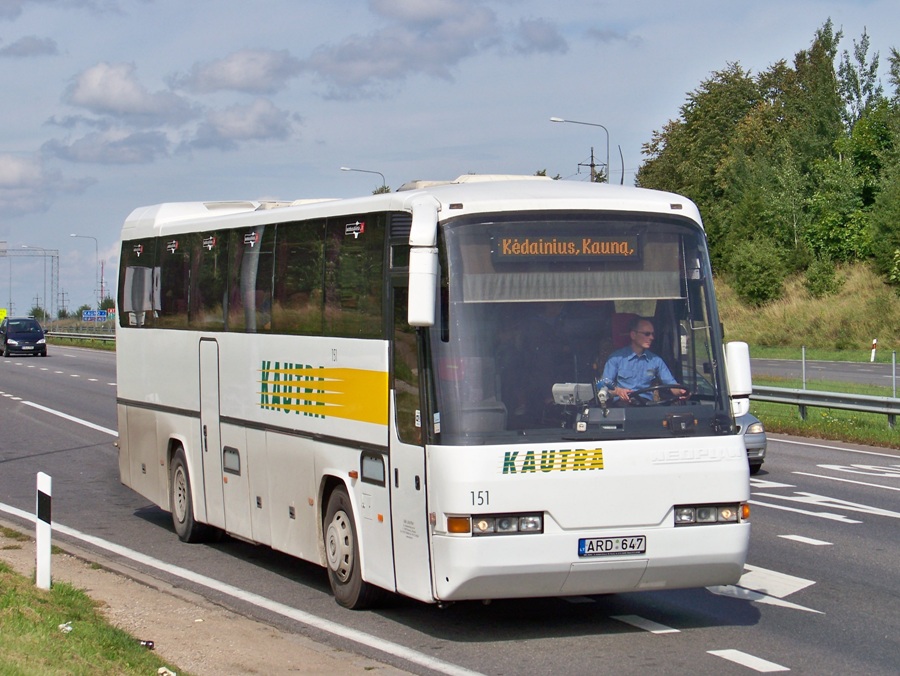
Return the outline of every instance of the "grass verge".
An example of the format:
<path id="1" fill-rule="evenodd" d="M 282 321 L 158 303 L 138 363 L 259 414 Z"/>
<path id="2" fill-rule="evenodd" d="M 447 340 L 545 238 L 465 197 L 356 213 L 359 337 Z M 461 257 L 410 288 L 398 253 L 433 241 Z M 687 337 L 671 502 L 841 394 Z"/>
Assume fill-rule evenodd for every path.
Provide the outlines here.
<path id="1" fill-rule="evenodd" d="M 762 420 L 767 432 L 822 439 L 834 440 L 895 449 L 900 448 L 900 430 L 890 428 L 886 415 L 815 407 L 808 407 L 806 420 L 801 419 L 798 405 L 751 401 L 751 412 Z M 891 397 L 893 393 L 891 387 L 843 382 L 807 380 L 807 389 L 874 396 Z M 753 379 L 755 385 L 798 389 L 802 388 L 802 381 L 798 379 L 772 378 Z"/>
<path id="2" fill-rule="evenodd" d="M 2 658 L 0 673 L 22 675 L 38 674 L 52 676 L 110 674 L 136 675 L 156 674 L 162 666 L 182 674 L 181 670 L 169 665 L 127 633 L 107 623 L 98 610 L 98 604 L 83 592 L 66 583 L 54 582 L 50 591 L 38 589 L 33 581 L 15 572 L 5 562 L 0 562 L 0 654 Z"/>

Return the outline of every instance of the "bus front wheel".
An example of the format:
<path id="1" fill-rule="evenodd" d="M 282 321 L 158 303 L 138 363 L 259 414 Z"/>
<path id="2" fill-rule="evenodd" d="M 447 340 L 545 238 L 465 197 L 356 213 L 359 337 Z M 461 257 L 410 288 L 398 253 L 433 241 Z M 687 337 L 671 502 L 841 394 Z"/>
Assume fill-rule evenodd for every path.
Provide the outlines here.
<path id="1" fill-rule="evenodd" d="M 330 585 L 338 605 L 352 609 L 361 609 L 371 606 L 380 595 L 380 590 L 362 580 L 359 555 L 359 541 L 351 504 L 348 493 L 344 487 L 340 486 L 333 491 L 328 500 L 325 519 L 324 538 Z"/>
<path id="2" fill-rule="evenodd" d="M 180 540 L 184 542 L 199 542 L 202 537 L 202 526 L 195 522 L 192 505 L 192 494 L 189 475 L 184 450 L 178 447 L 174 455 L 170 469 L 170 509 L 175 530 Z"/>

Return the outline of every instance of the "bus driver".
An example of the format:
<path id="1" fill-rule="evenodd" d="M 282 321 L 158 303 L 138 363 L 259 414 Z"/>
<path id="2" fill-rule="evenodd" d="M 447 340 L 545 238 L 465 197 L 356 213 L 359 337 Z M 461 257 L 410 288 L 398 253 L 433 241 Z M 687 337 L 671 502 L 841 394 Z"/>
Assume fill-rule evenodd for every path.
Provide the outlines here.
<path id="1" fill-rule="evenodd" d="M 604 386 L 620 400 L 629 403 L 633 392 L 648 388 L 656 381 L 663 385 L 674 385 L 678 384 L 668 367 L 661 357 L 649 350 L 654 338 L 654 326 L 647 318 L 635 317 L 629 327 L 630 344 L 613 352 L 605 364 L 599 385 Z M 672 395 L 681 396 L 685 394 L 685 390 L 673 386 Z M 652 393 L 644 392 L 637 395 L 648 400 L 652 398 Z"/>

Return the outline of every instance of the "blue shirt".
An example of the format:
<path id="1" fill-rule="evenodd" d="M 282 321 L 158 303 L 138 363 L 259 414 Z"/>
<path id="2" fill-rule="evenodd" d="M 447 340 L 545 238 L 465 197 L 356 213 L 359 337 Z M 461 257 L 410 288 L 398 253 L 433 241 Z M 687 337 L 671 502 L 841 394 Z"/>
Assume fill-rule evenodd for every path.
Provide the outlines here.
<path id="1" fill-rule="evenodd" d="M 673 385 L 677 384 L 669 369 L 661 357 L 647 350 L 640 355 L 636 354 L 630 345 L 614 351 L 606 362 L 601 378 L 601 384 L 611 389 L 618 387 L 631 390 L 637 390 L 652 386 L 654 380 L 659 380 L 660 384 L 667 385 Z M 649 393 L 642 396 L 650 397 Z"/>

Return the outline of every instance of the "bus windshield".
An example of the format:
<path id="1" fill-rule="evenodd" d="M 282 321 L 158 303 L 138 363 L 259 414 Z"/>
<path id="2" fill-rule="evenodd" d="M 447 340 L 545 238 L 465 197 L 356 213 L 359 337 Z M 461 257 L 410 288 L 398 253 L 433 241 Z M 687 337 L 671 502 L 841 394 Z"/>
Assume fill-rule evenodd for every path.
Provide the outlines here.
<path id="1" fill-rule="evenodd" d="M 699 225 L 686 219 L 652 214 L 614 214 L 531 213 L 484 220 L 462 219 L 444 224 L 442 232 L 442 289 L 440 321 L 430 331 L 434 436 L 445 444 L 467 445 L 583 439 L 669 438 L 674 436 L 734 433 L 727 394 L 705 237 Z M 636 326 L 645 335 L 646 391 L 633 393 L 628 402 L 614 394 L 614 384 L 602 378 L 611 354 L 632 355 Z"/>

